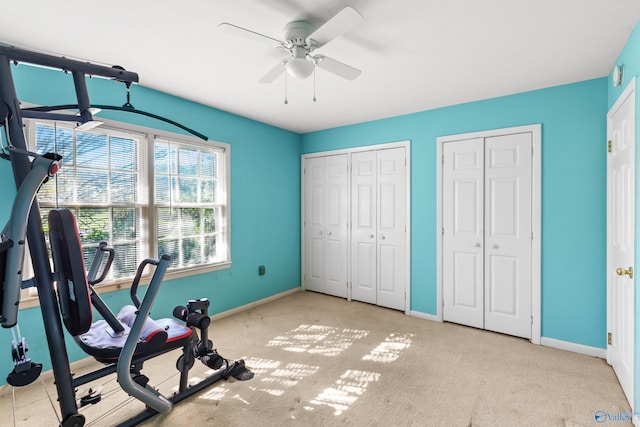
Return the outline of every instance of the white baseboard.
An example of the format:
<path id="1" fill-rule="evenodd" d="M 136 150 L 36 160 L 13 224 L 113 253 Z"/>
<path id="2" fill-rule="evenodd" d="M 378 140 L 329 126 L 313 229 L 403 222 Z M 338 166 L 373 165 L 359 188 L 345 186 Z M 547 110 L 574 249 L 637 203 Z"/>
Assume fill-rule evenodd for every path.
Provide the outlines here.
<path id="1" fill-rule="evenodd" d="M 409 310 L 408 315 L 422 319 L 433 321 L 437 322 L 442 323 L 442 320 L 440 319 L 435 315 L 420 312 L 414 311 L 410 311 Z"/>
<path id="2" fill-rule="evenodd" d="M 633 425 L 637 427 L 640 426 L 640 419 L 639 415 L 634 412 L 634 415 L 632 421 Z"/>
<path id="3" fill-rule="evenodd" d="M 293 293 L 300 292 L 302 289 L 298 287 L 271 296 L 245 305 L 241 306 L 210 316 L 212 320 L 220 319 L 246 310 L 251 309 L 263 304 L 276 300 Z"/>
<path id="4" fill-rule="evenodd" d="M 558 349 L 572 352 L 598 358 L 606 359 L 606 349 L 588 346 L 546 337 L 541 337 L 539 344 L 542 345 Z M 416 311 L 408 311 L 408 315 L 418 318 L 441 323 L 444 321 L 436 315 L 429 314 Z M 637 426 L 640 427 L 640 418 L 638 418 Z"/>
<path id="5" fill-rule="evenodd" d="M 585 355 L 599 358 L 606 359 L 606 349 L 598 348 L 574 343 L 545 337 L 541 337 L 540 344 L 546 346 L 562 350 L 568 351 Z"/>

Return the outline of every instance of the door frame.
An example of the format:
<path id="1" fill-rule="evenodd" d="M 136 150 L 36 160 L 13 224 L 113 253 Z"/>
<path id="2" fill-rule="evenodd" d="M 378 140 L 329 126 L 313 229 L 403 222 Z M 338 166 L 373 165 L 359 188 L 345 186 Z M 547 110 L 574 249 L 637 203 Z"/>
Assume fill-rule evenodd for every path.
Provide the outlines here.
<path id="1" fill-rule="evenodd" d="M 405 306 L 404 313 L 408 315 L 411 314 L 411 214 L 411 188 L 410 184 L 411 180 L 411 140 L 400 141 L 342 149 L 317 152 L 305 154 L 301 156 L 301 249 L 301 289 L 306 290 L 305 283 L 305 225 L 304 221 L 305 215 L 305 163 L 306 159 L 316 157 L 323 157 L 331 155 L 348 154 L 349 173 L 351 173 L 351 154 L 357 152 L 387 149 L 405 147 L 405 159 L 406 163 L 405 174 L 406 195 L 405 200 L 405 222 L 406 226 L 405 253 Z M 347 266 L 348 287 L 347 292 L 347 300 L 351 301 L 351 291 L 352 285 L 350 281 L 352 264 L 351 253 L 349 250 Z M 347 209 L 348 209 L 348 222 L 349 232 L 347 238 L 347 243 L 350 248 L 351 242 L 351 206 L 349 202 Z M 349 177 L 348 190 L 349 201 L 351 197 L 351 181 Z"/>
<path id="2" fill-rule="evenodd" d="M 437 138 L 436 172 L 437 212 L 436 231 L 437 239 L 437 266 L 436 281 L 437 287 L 435 320 L 443 322 L 443 258 L 442 254 L 443 240 L 443 192 L 442 188 L 443 182 L 443 143 L 476 138 L 484 138 L 521 133 L 532 133 L 532 229 L 532 267 L 531 288 L 532 292 L 531 301 L 532 306 L 531 343 L 540 344 L 541 338 L 541 190 L 541 168 L 542 148 L 541 144 L 542 128 L 541 124 L 530 125 L 443 136 Z"/>

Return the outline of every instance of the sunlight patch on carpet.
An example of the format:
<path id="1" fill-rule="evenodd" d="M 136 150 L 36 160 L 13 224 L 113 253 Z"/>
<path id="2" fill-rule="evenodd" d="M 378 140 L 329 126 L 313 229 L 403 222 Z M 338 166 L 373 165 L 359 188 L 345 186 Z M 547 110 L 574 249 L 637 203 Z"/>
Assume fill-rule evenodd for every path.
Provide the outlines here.
<path id="1" fill-rule="evenodd" d="M 229 391 L 224 384 L 207 390 L 207 392 L 199 396 L 200 399 L 211 400 L 215 401 L 222 400 Z"/>
<path id="2" fill-rule="evenodd" d="M 355 370 L 347 370 L 336 382 L 334 387 L 327 388 L 309 403 L 316 405 L 325 405 L 334 409 L 334 415 L 339 416 L 352 405 L 366 390 L 370 383 L 379 381 L 380 373 Z"/>
<path id="3" fill-rule="evenodd" d="M 285 387 L 293 387 L 301 380 L 310 375 L 314 374 L 319 370 L 319 366 L 311 366 L 298 363 L 289 363 L 283 368 L 277 369 L 274 371 L 267 377 L 261 379 L 262 382 L 276 383 Z"/>
<path id="4" fill-rule="evenodd" d="M 246 364 L 256 375 L 253 384 L 255 384 L 255 380 L 259 380 L 264 386 L 249 385 L 249 389 L 256 391 L 260 391 L 275 396 L 280 396 L 284 394 L 286 388 L 292 387 L 298 384 L 301 380 L 318 372 L 320 366 L 314 366 L 298 363 L 289 363 L 284 366 L 279 361 L 267 359 L 253 358 L 244 358 Z"/>
<path id="5" fill-rule="evenodd" d="M 412 341 L 413 334 L 409 333 L 393 333 L 385 338 L 384 342 L 381 343 L 367 355 L 365 355 L 361 360 L 385 363 L 390 363 L 396 361 L 400 356 L 403 350 L 409 347 Z"/>
<path id="6" fill-rule="evenodd" d="M 302 353 L 306 352 L 314 354 L 319 354 L 327 356 L 336 356 L 352 346 L 353 342 L 366 336 L 370 332 L 365 330 L 347 329 L 318 325 L 300 325 L 299 327 L 269 341 L 267 347 L 280 347 L 285 351 Z"/>

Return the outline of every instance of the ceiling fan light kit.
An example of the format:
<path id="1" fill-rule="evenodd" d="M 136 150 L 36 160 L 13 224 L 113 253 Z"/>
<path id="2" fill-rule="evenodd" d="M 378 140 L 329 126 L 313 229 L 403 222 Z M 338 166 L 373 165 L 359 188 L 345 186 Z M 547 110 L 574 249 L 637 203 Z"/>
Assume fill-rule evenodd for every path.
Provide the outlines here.
<path id="1" fill-rule="evenodd" d="M 322 47 L 334 39 L 353 28 L 363 20 L 362 15 L 352 7 L 346 7 L 316 29 L 307 21 L 293 21 L 285 25 L 283 29 L 283 41 L 230 23 L 221 23 L 219 27 L 273 43 L 277 41 L 275 48 L 284 49 L 289 52 L 289 58 L 279 62 L 259 80 L 259 83 L 271 83 L 284 73 L 298 79 L 305 79 L 315 72 L 316 66 L 345 79 L 352 80 L 360 75 L 362 71 L 324 55 L 311 55 L 315 50 Z M 314 79 L 314 94 L 315 92 L 315 77 Z"/>
<path id="2" fill-rule="evenodd" d="M 285 66 L 287 72 L 293 77 L 300 79 L 304 79 L 310 76 L 314 72 L 315 64 L 309 58 L 307 55 L 308 50 L 307 50 L 302 46 L 294 46 L 291 51 L 292 51 L 293 57 L 286 61 Z"/>

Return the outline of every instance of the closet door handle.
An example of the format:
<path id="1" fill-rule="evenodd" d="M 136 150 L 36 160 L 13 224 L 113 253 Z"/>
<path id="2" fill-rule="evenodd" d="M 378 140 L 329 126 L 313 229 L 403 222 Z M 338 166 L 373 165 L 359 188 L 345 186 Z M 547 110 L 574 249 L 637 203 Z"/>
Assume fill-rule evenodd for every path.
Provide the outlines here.
<path id="1" fill-rule="evenodd" d="M 492 249 L 497 249 L 500 247 L 496 244 L 494 244 L 493 246 L 492 244 Z"/>
<path id="2" fill-rule="evenodd" d="M 323 233 L 323 231 L 321 231 L 320 230 L 319 235 L 322 235 Z"/>
<path id="3" fill-rule="evenodd" d="M 481 243 L 477 242 L 479 243 L 475 243 L 474 246 L 479 248 L 480 246 L 481 248 Z"/>
<path id="4" fill-rule="evenodd" d="M 330 232 L 327 233 L 330 237 L 332 233 Z"/>
<path id="5" fill-rule="evenodd" d="M 381 236 L 381 240 L 385 240 L 385 236 L 383 236 L 385 235 Z"/>
<path id="6" fill-rule="evenodd" d="M 374 235 L 372 234 L 371 233 L 369 237 L 371 238 L 374 238 Z"/>

